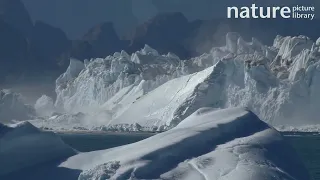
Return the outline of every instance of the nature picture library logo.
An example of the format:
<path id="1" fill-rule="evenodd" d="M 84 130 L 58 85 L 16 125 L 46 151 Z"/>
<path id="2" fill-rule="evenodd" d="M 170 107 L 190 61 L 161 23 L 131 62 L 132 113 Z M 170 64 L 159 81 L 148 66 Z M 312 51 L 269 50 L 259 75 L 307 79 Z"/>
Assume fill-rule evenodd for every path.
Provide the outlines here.
<path id="1" fill-rule="evenodd" d="M 248 18 L 258 18 L 269 19 L 281 17 L 286 19 L 290 18 L 295 19 L 308 19 L 313 20 L 315 17 L 315 7 L 313 6 L 305 6 L 299 5 L 288 7 L 289 6 L 275 7 L 260 7 L 255 4 L 252 4 L 251 7 L 247 6 L 241 7 L 227 7 L 227 17 L 230 18 L 239 18 L 243 19 Z"/>

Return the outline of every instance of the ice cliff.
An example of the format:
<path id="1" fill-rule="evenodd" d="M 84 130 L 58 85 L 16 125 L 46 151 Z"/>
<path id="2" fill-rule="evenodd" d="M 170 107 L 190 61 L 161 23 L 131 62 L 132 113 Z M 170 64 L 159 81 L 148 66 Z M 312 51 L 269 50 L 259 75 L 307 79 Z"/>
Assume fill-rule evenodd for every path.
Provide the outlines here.
<path id="1" fill-rule="evenodd" d="M 70 65 L 66 72 L 57 79 L 56 84 L 57 99 L 55 103 L 56 107 L 61 107 L 63 111 L 72 112 L 88 112 L 96 109 L 116 94 L 120 90 L 131 85 L 137 85 L 144 81 L 145 85 L 142 93 L 145 94 L 161 84 L 173 78 L 185 73 L 181 67 L 181 62 L 179 58 L 173 54 L 163 55 L 159 55 L 157 51 L 146 45 L 145 48 L 129 56 L 126 52 L 116 53 L 112 56 L 109 56 L 104 59 L 93 59 L 89 61 L 85 61 L 84 64 L 76 60 L 71 60 Z"/>
<path id="2" fill-rule="evenodd" d="M 319 43 L 313 42 L 306 36 L 290 37 L 276 36 L 273 46 L 267 47 L 254 38 L 251 42 L 246 42 L 236 33 L 228 33 L 226 37 L 226 45 L 222 47 L 214 47 L 210 52 L 189 60 L 181 60 L 173 54 L 159 55 L 157 51 L 148 46 L 130 56 L 126 52 L 116 53 L 103 59 L 93 59 L 82 63 L 72 59 L 67 71 L 58 78 L 56 87 L 57 97 L 55 105 L 61 112 L 74 113 L 81 112 L 87 114 L 86 124 L 91 124 L 91 128 L 109 130 L 117 127 L 154 130 L 162 130 L 171 128 L 198 109 L 204 107 L 211 107 L 219 109 L 242 106 L 247 107 L 268 123 L 276 126 L 285 125 L 296 126 L 317 124 L 317 111 L 320 104 L 320 97 L 318 93 L 320 86 L 320 68 L 319 64 L 320 56 Z"/>

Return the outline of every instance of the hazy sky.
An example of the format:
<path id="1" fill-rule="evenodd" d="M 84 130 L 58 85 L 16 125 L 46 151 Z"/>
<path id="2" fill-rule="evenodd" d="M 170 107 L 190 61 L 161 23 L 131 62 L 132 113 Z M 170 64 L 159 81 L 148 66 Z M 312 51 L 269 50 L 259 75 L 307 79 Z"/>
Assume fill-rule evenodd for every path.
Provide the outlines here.
<path id="1" fill-rule="evenodd" d="M 226 6 L 248 5 L 253 3 L 273 5 L 278 4 L 282 4 L 286 5 L 291 4 L 305 4 L 312 1 L 319 3 L 319 0 L 22 0 L 25 4 L 33 20 L 41 20 L 64 30 L 70 38 L 75 38 L 80 37 L 90 28 L 99 23 L 110 21 L 114 22 L 116 30 L 121 34 L 128 32 L 133 27 L 139 23 L 141 23 L 160 12 L 182 12 L 189 20 L 200 19 L 208 19 L 226 17 Z"/>
<path id="2" fill-rule="evenodd" d="M 28 9 L 33 20 L 42 20 L 54 26 L 61 28 L 72 38 L 78 37 L 82 35 L 91 27 L 99 23 L 109 21 L 114 22 L 116 29 L 121 33 L 128 32 L 133 26 L 146 20 L 160 12 L 182 12 L 190 19 L 210 19 L 216 16 L 220 13 L 221 17 L 224 15 L 223 9 L 219 8 L 222 5 L 214 5 L 212 0 L 22 0 Z M 223 4 L 224 0 L 220 0 L 222 3 Z"/>

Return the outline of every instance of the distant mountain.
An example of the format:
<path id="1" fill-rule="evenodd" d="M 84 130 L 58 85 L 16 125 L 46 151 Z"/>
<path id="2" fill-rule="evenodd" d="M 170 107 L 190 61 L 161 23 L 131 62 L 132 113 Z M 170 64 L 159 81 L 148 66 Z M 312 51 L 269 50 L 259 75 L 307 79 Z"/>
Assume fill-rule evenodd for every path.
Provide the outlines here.
<path id="1" fill-rule="evenodd" d="M 121 51 L 124 47 L 124 41 L 120 40 L 114 28 L 113 23 L 108 22 L 106 23 L 102 23 L 97 25 L 92 28 L 83 36 L 83 40 L 89 43 L 92 47 L 94 56 L 99 57 L 101 57 L 112 54 L 115 52 Z"/>
<path id="2" fill-rule="evenodd" d="M 34 26 L 29 15 L 23 4 L 18 0 L 0 0 L 0 61 L 1 65 L 0 70 L 0 82 L 4 80 L 9 76 L 13 76 L 17 77 L 43 74 L 48 71 L 60 71 L 65 69 L 59 65 L 64 61 L 69 61 L 68 52 L 71 46 L 71 43 L 61 29 L 55 28 L 43 22 L 36 22 Z"/>
<path id="3" fill-rule="evenodd" d="M 188 58 L 196 56 L 209 51 L 214 46 L 220 46 L 225 44 L 225 35 L 229 32 L 239 32 L 245 40 L 251 41 L 252 37 L 259 39 L 263 44 L 271 45 L 276 35 L 289 36 L 305 35 L 315 40 L 319 37 L 320 25 L 319 20 L 309 21 L 311 20 L 277 19 L 220 19 L 202 20 L 188 21 L 186 17 L 181 13 L 163 13 L 157 15 L 146 22 L 137 27 L 130 39 L 131 43 L 128 49 L 128 52 L 134 52 L 142 48 L 145 43 L 156 49 L 161 53 L 173 52 L 182 58 Z"/>
<path id="4" fill-rule="evenodd" d="M 93 58 L 98 57 L 105 57 L 114 53 L 114 52 L 118 52 L 122 50 L 122 49 L 126 49 L 128 42 L 119 38 L 116 32 L 112 23 L 108 22 L 104 23 L 101 23 L 93 27 L 79 40 L 74 40 L 72 44 L 72 48 L 70 54 L 70 56 L 81 60 Z"/>
<path id="5" fill-rule="evenodd" d="M 37 21 L 33 27 L 30 39 L 30 53 L 35 64 L 35 66 L 40 66 L 46 70 L 56 70 L 60 68 L 59 64 L 64 64 L 63 55 L 67 53 L 71 46 L 71 42 L 66 35 L 61 29 L 53 27 L 43 22 Z"/>
<path id="6" fill-rule="evenodd" d="M 70 39 L 75 40 L 80 40 L 87 31 L 94 26 L 103 22 L 113 22 L 116 30 L 119 34 L 123 34 L 129 31 L 136 26 L 140 22 L 144 22 L 138 20 L 133 11 L 132 4 L 136 1 L 126 0 L 96 0 L 92 1 L 84 0 L 20 0 L 25 4 L 29 11 L 33 20 L 40 20 L 49 24 L 55 27 L 63 29 Z M 140 12 L 150 11 L 150 8 L 146 7 L 137 6 L 137 10 Z M 147 18 L 151 18 L 150 14 Z M 141 1 L 146 1 L 144 0 L 138 0 Z"/>
<path id="7" fill-rule="evenodd" d="M 191 56 L 188 49 L 185 46 L 185 40 L 190 36 L 194 29 L 182 13 L 165 13 L 157 15 L 146 22 L 136 27 L 130 36 L 126 38 L 119 38 L 111 22 L 99 24 L 90 29 L 83 37 L 81 40 L 74 41 L 71 56 L 81 59 L 100 57 L 105 57 L 119 51 L 124 50 L 130 53 L 136 52 L 141 49 L 147 44 L 156 49 L 161 53 L 173 52 L 183 58 L 187 58 Z"/>
<path id="8" fill-rule="evenodd" d="M 80 39 L 85 32 L 93 26 L 102 22 L 113 22 L 116 30 L 119 35 L 122 35 L 133 29 L 138 25 L 153 17 L 159 13 L 181 12 L 189 21 L 198 20 L 206 20 L 226 18 L 227 7 L 234 6 L 242 7 L 243 6 L 250 6 L 254 3 L 260 6 L 268 7 L 277 6 L 282 6 L 307 5 L 315 6 L 316 17 L 320 17 L 319 11 L 320 7 L 320 1 L 314 0 L 96 0 L 92 1 L 84 0 L 20 0 L 25 4 L 34 20 L 40 20 L 62 29 L 65 31 L 69 38 L 74 39 Z"/>
<path id="9" fill-rule="evenodd" d="M 4 65 L 1 69 L 0 79 L 5 79 L 5 76 L 10 75 L 20 76 L 24 74 L 27 75 L 42 75 L 48 72 L 62 72 L 68 66 L 70 57 L 73 57 L 81 60 L 100 57 L 105 57 L 119 51 L 124 50 L 129 53 L 135 52 L 141 49 L 147 44 L 156 49 L 159 53 L 164 54 L 171 52 L 177 55 L 182 59 L 188 59 L 209 51 L 214 46 L 220 46 L 225 44 L 225 35 L 229 32 L 239 32 L 244 39 L 249 41 L 253 36 L 265 44 L 271 45 L 276 35 L 289 36 L 304 34 L 314 40 L 318 38 L 320 29 L 320 24 L 317 20 L 309 21 L 311 20 L 263 19 L 214 19 L 189 21 L 182 12 L 174 12 L 160 13 L 145 22 L 138 25 L 130 35 L 124 37 L 120 37 L 115 29 L 114 24 L 110 22 L 98 23 L 90 29 L 79 40 L 69 40 L 65 32 L 46 23 L 38 21 L 33 25 L 29 15 L 23 4 L 18 0 L 0 0 L 0 35 L 1 39 L 0 46 L 0 62 Z"/>
<path id="10" fill-rule="evenodd" d="M 146 22 L 138 26 L 135 30 L 132 37 L 130 38 L 131 43 L 129 48 L 131 52 L 133 52 L 144 47 L 145 43 L 156 49 L 161 53 L 165 53 L 172 52 L 178 55 L 182 58 L 186 58 L 190 56 L 189 52 L 185 47 L 185 39 L 189 36 L 191 28 L 190 29 L 190 24 L 182 13 L 162 13 L 164 14 L 159 14 L 152 18 Z"/>
<path id="11" fill-rule="evenodd" d="M 15 28 L 26 37 L 30 35 L 33 26 L 32 21 L 29 14 L 24 5 L 20 0 L 0 0 L 0 18 Z"/>
<path id="12" fill-rule="evenodd" d="M 117 52 L 124 50 L 129 53 L 133 53 L 141 49 L 147 44 L 156 49 L 162 54 L 171 52 L 177 55 L 183 59 L 187 59 L 209 51 L 214 46 L 220 46 L 225 44 L 225 35 L 229 32 L 239 32 L 245 40 L 250 41 L 252 37 L 259 39 L 263 44 L 271 45 L 274 38 L 279 34 L 284 36 L 291 35 L 291 36 L 304 34 L 315 40 L 317 38 L 319 30 L 317 23 L 302 20 L 285 20 L 281 19 L 265 20 L 246 19 L 242 20 L 236 19 L 222 19 L 202 20 L 190 21 L 181 13 L 178 12 L 174 13 L 161 13 L 136 27 L 134 31 L 129 36 L 120 38 L 117 34 L 112 23 L 108 22 L 98 24 L 93 27 L 79 40 L 72 40 L 71 50 L 63 57 L 64 66 L 68 64 L 68 57 L 73 57 L 81 60 L 100 57 L 102 58 Z"/>
<path id="13" fill-rule="evenodd" d="M 24 69 L 28 62 L 25 57 L 28 57 L 28 44 L 26 38 L 16 29 L 9 24 L 0 19 L 0 64 L 1 62 L 0 69 L 0 82 L 4 79 L 7 74 L 11 73 L 24 72 Z"/>

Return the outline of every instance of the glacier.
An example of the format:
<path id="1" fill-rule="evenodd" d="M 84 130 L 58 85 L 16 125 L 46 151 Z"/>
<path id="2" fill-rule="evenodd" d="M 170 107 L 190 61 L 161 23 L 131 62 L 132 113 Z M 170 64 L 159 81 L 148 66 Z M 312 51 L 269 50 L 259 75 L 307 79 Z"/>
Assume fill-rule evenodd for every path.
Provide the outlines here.
<path id="1" fill-rule="evenodd" d="M 17 179 L 50 180 L 61 179 L 76 180 L 115 179 L 121 180 L 130 179 L 152 179 L 199 180 L 205 179 L 216 180 L 236 180 L 259 179 L 270 180 L 279 179 L 288 180 L 297 179 L 310 180 L 310 176 L 295 152 L 277 131 L 262 121 L 253 113 L 247 109 L 241 108 L 232 108 L 221 110 L 213 108 L 200 108 L 176 126 L 165 132 L 157 134 L 147 139 L 131 144 L 109 149 L 84 153 L 78 153 L 64 145 L 58 137 L 39 131 L 29 123 L 10 127 L 0 126 L 0 157 L 5 159 L 0 162 L 0 179 L 12 180 Z M 61 157 L 51 165 L 41 163 L 43 159 L 39 152 L 48 153 L 47 161 L 54 157 Z M 20 169 L 25 166 L 30 168 Z"/>
<path id="2" fill-rule="evenodd" d="M 260 43 L 257 39 L 253 38 L 251 42 L 244 41 L 238 33 L 227 33 L 226 38 L 226 45 L 222 47 L 213 47 L 210 52 L 188 60 L 182 60 L 174 54 L 161 55 L 147 44 L 142 50 L 130 55 L 123 51 L 108 57 L 88 60 L 83 63 L 72 58 L 66 72 L 59 77 L 56 82 L 56 88 L 57 98 L 55 102 L 55 111 L 63 115 L 56 115 L 48 119 L 29 121 L 38 127 L 45 126 L 52 129 L 79 129 L 114 131 L 162 131 L 172 128 L 199 108 L 206 107 L 221 109 L 232 107 L 247 107 L 269 124 L 279 128 L 285 126 L 298 128 L 302 126 L 310 126 L 318 124 L 318 108 L 320 104 L 320 97 L 317 92 L 320 87 L 320 68 L 319 64 L 320 54 L 320 44 L 304 36 L 288 37 L 277 36 L 272 46 L 266 46 Z M 78 113 L 83 113 L 84 117 L 80 119 L 73 125 L 74 120 L 68 120 L 68 117 L 73 117 Z M 58 120 L 60 126 L 54 125 Z"/>

